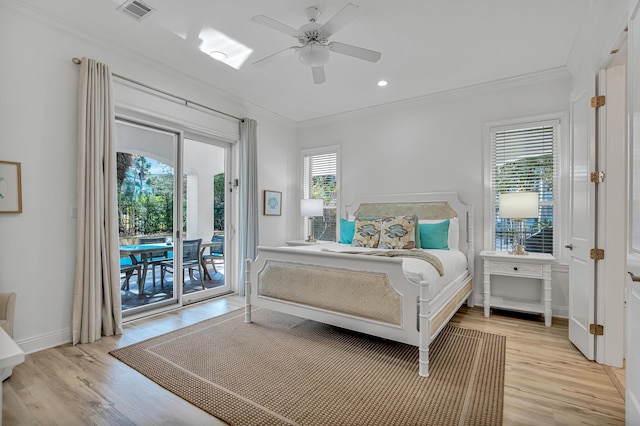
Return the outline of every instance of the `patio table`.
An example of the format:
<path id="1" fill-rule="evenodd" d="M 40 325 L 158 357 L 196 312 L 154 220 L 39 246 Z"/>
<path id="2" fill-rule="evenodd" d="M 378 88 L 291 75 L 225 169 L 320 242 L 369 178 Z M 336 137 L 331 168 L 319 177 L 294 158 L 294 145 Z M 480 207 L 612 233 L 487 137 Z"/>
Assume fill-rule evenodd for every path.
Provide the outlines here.
<path id="1" fill-rule="evenodd" d="M 146 282 L 146 277 L 148 265 L 154 254 L 169 251 L 173 251 L 173 244 L 141 244 L 137 245 L 128 245 L 120 246 L 120 256 L 123 257 L 129 256 L 133 264 L 142 264 L 142 276 L 140 277 L 141 283 Z M 204 275 L 203 279 L 211 279 L 211 277 L 207 270 L 203 261 L 202 256 L 206 248 L 216 247 L 220 246 L 221 242 L 202 242 L 201 244 L 200 257 Z M 140 287 L 140 294 L 142 294 L 142 287 Z M 140 259 L 138 261 L 138 255 Z"/>
<path id="2" fill-rule="evenodd" d="M 139 286 L 140 290 L 139 291 L 142 295 L 142 290 L 146 281 L 146 278 L 149 262 L 152 258 L 154 254 L 171 251 L 173 251 L 173 244 L 141 244 L 137 245 L 128 245 L 120 246 L 120 256 L 123 257 L 129 256 L 133 264 L 142 264 L 142 275 L 140 278 L 141 283 Z"/>

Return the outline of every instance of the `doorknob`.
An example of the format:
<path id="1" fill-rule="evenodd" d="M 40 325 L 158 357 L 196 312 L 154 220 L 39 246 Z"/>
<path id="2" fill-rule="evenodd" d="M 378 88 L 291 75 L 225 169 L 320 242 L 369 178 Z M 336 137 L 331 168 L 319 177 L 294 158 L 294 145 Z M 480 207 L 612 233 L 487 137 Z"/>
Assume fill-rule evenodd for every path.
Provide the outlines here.
<path id="1" fill-rule="evenodd" d="M 573 244 L 569 244 L 564 246 L 566 247 L 564 248 L 568 248 L 569 250 L 573 250 Z"/>

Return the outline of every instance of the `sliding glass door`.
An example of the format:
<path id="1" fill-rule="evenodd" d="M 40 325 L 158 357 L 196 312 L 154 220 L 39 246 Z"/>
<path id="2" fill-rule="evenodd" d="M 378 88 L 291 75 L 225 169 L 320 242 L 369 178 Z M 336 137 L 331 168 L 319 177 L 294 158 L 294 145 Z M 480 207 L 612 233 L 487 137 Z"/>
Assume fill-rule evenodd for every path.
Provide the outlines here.
<path id="1" fill-rule="evenodd" d="M 184 304 L 230 292 L 229 281 L 225 272 L 225 248 L 228 235 L 226 231 L 227 220 L 226 195 L 227 179 L 225 179 L 230 147 L 223 143 L 185 138 L 183 149 L 183 161 L 185 181 L 185 195 L 183 230 L 186 240 L 201 240 L 202 264 L 202 280 L 197 280 L 185 282 L 182 299 Z"/>
<path id="2" fill-rule="evenodd" d="M 180 205 L 178 198 L 182 192 L 177 190 L 182 180 L 177 174 L 178 159 L 181 136 L 178 132 L 119 119 L 116 124 L 118 207 L 119 239 L 120 243 L 121 295 L 123 313 L 127 315 L 145 310 L 178 303 L 177 280 L 169 280 L 170 272 L 175 270 L 174 255 L 181 250 L 174 249 L 180 215 L 175 206 Z"/>
<path id="3" fill-rule="evenodd" d="M 121 276 L 120 280 L 123 314 L 130 315 L 168 305 L 185 304 L 230 292 L 229 281 L 225 275 L 228 211 L 225 202 L 230 148 L 228 144 L 205 139 L 183 138 L 182 132 L 118 118 L 116 123 L 118 202 Z"/>

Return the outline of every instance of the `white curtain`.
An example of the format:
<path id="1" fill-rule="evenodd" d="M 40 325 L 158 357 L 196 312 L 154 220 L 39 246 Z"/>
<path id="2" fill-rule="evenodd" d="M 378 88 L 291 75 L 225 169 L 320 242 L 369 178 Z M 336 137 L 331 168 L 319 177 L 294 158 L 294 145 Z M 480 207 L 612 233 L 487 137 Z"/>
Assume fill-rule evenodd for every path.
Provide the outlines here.
<path id="1" fill-rule="evenodd" d="M 238 290 L 239 294 L 244 294 L 244 286 L 245 260 L 248 259 L 254 260 L 257 254 L 258 238 L 258 232 L 259 202 L 257 180 L 257 124 L 255 120 L 245 118 L 240 123 L 241 164 L 240 179 L 240 233 L 239 238 L 241 262 L 240 263 L 240 272 Z"/>
<path id="2" fill-rule="evenodd" d="M 76 262 L 74 282 L 74 295 L 72 319 L 72 344 L 94 342 L 103 335 L 108 336 L 122 333 L 122 319 L 119 278 L 117 203 L 116 180 L 115 118 L 112 88 L 112 76 L 108 66 L 83 57 L 80 68 L 79 89 L 78 139 Z"/>

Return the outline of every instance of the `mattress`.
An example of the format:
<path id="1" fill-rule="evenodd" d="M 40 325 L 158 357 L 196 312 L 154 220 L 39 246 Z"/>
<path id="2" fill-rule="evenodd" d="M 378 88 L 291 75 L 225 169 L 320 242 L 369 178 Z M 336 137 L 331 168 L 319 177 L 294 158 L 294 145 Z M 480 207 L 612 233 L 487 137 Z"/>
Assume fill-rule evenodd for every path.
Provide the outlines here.
<path id="1" fill-rule="evenodd" d="M 437 257 L 442 262 L 444 275 L 441 277 L 437 270 L 429 263 L 423 260 L 415 258 L 402 258 L 403 271 L 406 278 L 410 281 L 416 284 L 427 283 L 429 290 L 429 297 L 430 299 L 437 294 L 446 284 L 463 279 L 468 275 L 467 270 L 467 259 L 463 252 L 459 250 L 442 250 L 420 249 Z M 347 244 L 342 244 L 335 242 L 323 242 L 318 244 L 301 246 L 287 247 L 292 250 L 318 251 L 325 250 L 337 252 L 344 251 L 378 251 L 381 249 L 373 248 L 354 247 Z"/>

